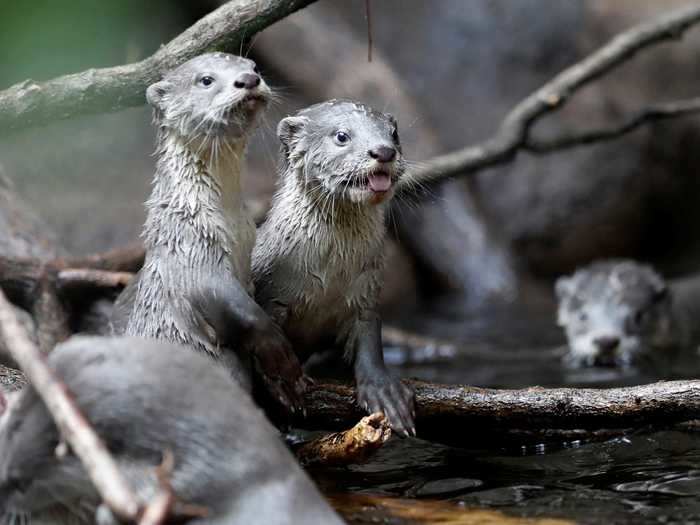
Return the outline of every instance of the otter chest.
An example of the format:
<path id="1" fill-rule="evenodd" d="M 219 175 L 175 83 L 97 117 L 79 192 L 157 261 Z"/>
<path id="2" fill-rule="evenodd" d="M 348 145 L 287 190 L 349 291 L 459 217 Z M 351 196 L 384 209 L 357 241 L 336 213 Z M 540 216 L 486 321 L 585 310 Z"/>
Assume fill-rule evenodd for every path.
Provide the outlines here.
<path id="1" fill-rule="evenodd" d="M 312 251 L 302 250 L 304 253 L 295 258 L 297 264 L 294 282 L 286 284 L 294 290 L 288 303 L 289 311 L 286 327 L 293 339 L 303 339 L 310 342 L 337 333 L 342 325 L 354 317 L 361 309 L 374 307 L 374 298 L 373 287 L 376 277 L 374 269 L 376 259 L 381 256 L 381 246 L 371 242 L 360 243 L 352 242 L 345 246 L 341 243 L 332 243 L 316 245 Z"/>

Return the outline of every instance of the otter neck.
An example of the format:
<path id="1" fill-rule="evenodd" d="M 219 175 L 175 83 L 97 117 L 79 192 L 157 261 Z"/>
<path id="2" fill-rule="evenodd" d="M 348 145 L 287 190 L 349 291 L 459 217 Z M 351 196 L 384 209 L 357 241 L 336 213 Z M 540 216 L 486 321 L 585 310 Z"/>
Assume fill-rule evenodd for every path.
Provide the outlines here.
<path id="1" fill-rule="evenodd" d="M 227 258 L 232 259 L 234 272 L 239 279 L 248 277 L 250 252 L 242 239 L 238 239 L 239 232 L 245 230 L 248 216 L 244 206 L 241 189 L 241 162 L 245 148 L 244 138 L 221 145 L 214 149 L 188 144 L 185 138 L 163 129 L 159 134 L 157 153 L 158 159 L 151 196 L 146 203 L 147 217 L 144 229 L 144 241 L 148 251 L 163 249 L 176 254 L 190 254 L 194 257 Z"/>

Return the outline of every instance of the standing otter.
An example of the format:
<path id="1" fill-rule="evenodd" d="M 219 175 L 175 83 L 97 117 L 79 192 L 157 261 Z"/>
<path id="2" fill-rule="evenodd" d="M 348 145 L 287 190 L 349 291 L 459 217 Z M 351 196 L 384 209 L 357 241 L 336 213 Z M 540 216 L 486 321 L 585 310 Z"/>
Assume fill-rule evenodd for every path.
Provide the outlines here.
<path id="1" fill-rule="evenodd" d="M 383 265 L 386 207 L 404 170 L 404 163 L 395 118 L 360 104 L 333 100 L 312 106 L 280 122 L 277 133 L 282 143 L 281 181 L 267 219 L 260 228 L 253 256 L 253 273 L 257 301 L 283 329 L 293 345 L 307 357 L 309 352 L 331 345 L 342 346 L 353 363 L 359 404 L 370 412 L 384 411 L 394 431 L 406 434 L 414 433 L 412 390 L 390 375 L 384 363 L 381 342 L 381 321 L 377 311 Z"/>
<path id="2" fill-rule="evenodd" d="M 557 323 L 565 329 L 570 351 L 566 359 L 575 365 L 598 366 L 652 365 L 655 369 L 671 362 L 683 348 L 689 346 L 694 337 L 690 320 L 700 304 L 700 280 L 688 279 L 667 283 L 652 267 L 630 260 L 612 260 L 594 263 L 579 269 L 571 276 L 559 277 L 554 288 L 559 301 Z"/>
<path id="3" fill-rule="evenodd" d="M 115 332 L 168 340 L 201 350 L 225 362 L 232 373 L 244 384 L 248 383 L 245 367 L 234 352 L 221 350 L 221 336 L 210 326 L 202 330 L 202 317 L 193 304 L 193 296 L 201 291 L 205 279 L 214 282 L 231 302 L 228 322 L 239 325 L 248 343 L 239 340 L 235 346 L 237 351 L 252 349 L 253 363 L 276 399 L 293 408 L 298 407 L 304 386 L 301 368 L 286 339 L 249 295 L 251 289 L 250 258 L 255 238 L 255 226 L 244 206 L 241 188 L 241 163 L 248 137 L 272 94 L 251 60 L 228 54 L 214 53 L 196 57 L 183 64 L 147 89 L 147 100 L 154 108 L 154 121 L 158 128 L 157 151 L 158 158 L 152 193 L 146 204 L 148 214 L 144 229 L 146 256 L 143 268 L 117 301 L 113 326 Z"/>
<path id="4" fill-rule="evenodd" d="M 48 362 L 74 395 L 76 402 L 114 456 L 122 473 L 144 502 L 150 499 L 158 488 L 156 470 L 167 450 L 171 453 L 175 464 L 169 478 L 178 501 L 207 508 L 207 517 L 188 522 L 201 525 L 342 523 L 280 440 L 270 422 L 225 371 L 203 355 L 169 343 L 138 338 L 74 337 L 51 352 Z M 51 417 L 35 391 L 30 386 L 17 395 L 0 429 L 0 524 L 21 523 L 65 525 L 92 524 L 100 499 L 78 458 L 71 453 L 59 459 L 54 450 L 61 439 Z M 231 391 L 238 394 L 236 403 L 231 403 Z"/>

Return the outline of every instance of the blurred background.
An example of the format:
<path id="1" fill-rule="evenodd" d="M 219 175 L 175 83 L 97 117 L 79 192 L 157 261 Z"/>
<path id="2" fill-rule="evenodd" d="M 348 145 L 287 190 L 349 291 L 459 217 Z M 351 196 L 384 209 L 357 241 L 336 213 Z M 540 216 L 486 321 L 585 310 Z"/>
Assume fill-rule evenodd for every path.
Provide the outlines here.
<path id="1" fill-rule="evenodd" d="M 462 342 L 484 342 L 485 334 L 516 345 L 556 345 L 564 339 L 554 325 L 553 278 L 600 257 L 631 257 L 650 262 L 669 277 L 691 273 L 698 263 L 700 240 L 693 227 L 698 221 L 700 189 L 695 173 L 700 160 L 700 118 L 687 117 L 645 127 L 619 140 L 539 157 L 523 153 L 507 165 L 435 186 L 397 201 L 390 218 L 392 237 L 384 307 L 391 322 Z M 558 72 L 605 43 L 614 33 L 686 3 L 673 0 L 518 0 L 439 0 L 373 0 L 373 61 L 367 62 L 367 34 L 364 1 L 322 0 L 259 34 L 246 50 L 284 100 L 271 110 L 249 149 L 246 193 L 265 202 L 274 190 L 277 143 L 274 130 L 280 118 L 316 101 L 336 97 L 353 97 L 393 113 L 399 121 L 405 155 L 416 163 L 489 137 L 512 106 Z M 150 111 L 146 106 L 112 114 L 76 119 L 7 136 L 0 140 L 0 164 L 19 192 L 55 230 L 69 253 L 81 254 L 121 245 L 139 237 L 154 163 Z M 213 8 L 217 2 L 115 0 L 102 2 L 37 0 L 29 5 L 4 0 L 0 20 L 0 88 L 28 78 L 40 80 L 89 68 L 126 63 L 144 58 Z M 579 93 L 565 110 L 542 121 L 536 132 L 544 135 L 616 121 L 650 103 L 692 96 L 697 87 L 700 33 L 691 31 L 683 42 L 657 46 Z"/>

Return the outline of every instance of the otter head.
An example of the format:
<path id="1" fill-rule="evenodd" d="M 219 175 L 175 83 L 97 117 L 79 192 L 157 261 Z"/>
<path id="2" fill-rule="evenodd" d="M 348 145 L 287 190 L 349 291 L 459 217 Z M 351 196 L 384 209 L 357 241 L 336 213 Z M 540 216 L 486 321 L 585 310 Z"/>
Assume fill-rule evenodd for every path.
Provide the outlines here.
<path id="1" fill-rule="evenodd" d="M 674 326 L 671 299 L 666 283 L 652 268 L 632 261 L 612 261 L 594 264 L 576 271 L 572 276 L 562 277 L 557 280 L 555 288 L 558 299 L 558 324 L 565 329 L 570 351 L 567 359 L 576 364 L 590 366 L 623 366 L 663 362 L 680 343 Z"/>
<path id="2" fill-rule="evenodd" d="M 283 119 L 278 126 L 278 135 L 282 144 L 282 154 L 285 171 L 292 171 L 300 177 L 307 188 L 319 191 L 319 197 L 332 197 L 337 201 L 346 201 L 359 204 L 377 204 L 388 201 L 393 195 L 395 184 L 405 171 L 396 120 L 391 116 L 361 104 L 350 101 L 331 100 L 305 109 L 293 116 Z"/>
<path id="3" fill-rule="evenodd" d="M 149 86 L 146 93 L 148 102 L 154 109 L 154 117 L 162 129 L 175 132 L 193 143 L 211 143 L 221 139 L 237 140 L 243 137 L 255 127 L 257 119 L 270 100 L 271 92 L 252 60 L 225 53 L 210 53 L 193 58 L 165 75 L 162 80 Z"/>
<path id="4" fill-rule="evenodd" d="M 28 387 L 19 393 L 11 394 L 14 398 L 8 398 L 9 407 L 0 419 L 0 523 L 32 523 L 27 518 L 32 515 L 81 512 L 81 501 L 87 503 L 86 498 L 92 495 L 93 502 L 97 500 L 97 496 L 79 460 L 70 452 L 60 459 L 55 455 L 59 441 L 59 434 L 44 405 L 36 394 Z M 64 503 L 65 507 L 57 506 L 57 500 Z"/>

